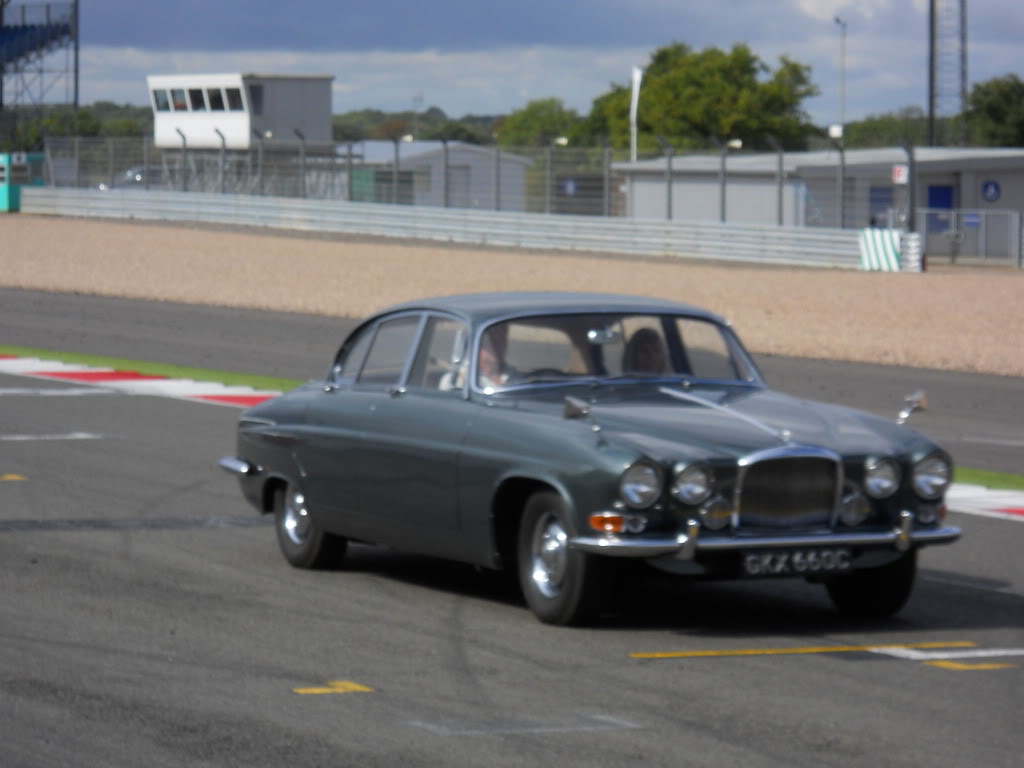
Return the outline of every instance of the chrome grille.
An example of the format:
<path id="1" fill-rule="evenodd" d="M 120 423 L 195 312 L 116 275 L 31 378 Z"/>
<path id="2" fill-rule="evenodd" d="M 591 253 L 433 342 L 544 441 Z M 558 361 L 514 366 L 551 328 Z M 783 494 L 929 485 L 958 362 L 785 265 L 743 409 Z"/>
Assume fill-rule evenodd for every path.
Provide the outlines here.
<path id="1" fill-rule="evenodd" d="M 839 464 L 829 458 L 801 456 L 762 460 L 747 466 L 742 475 L 739 505 L 739 528 L 779 529 L 829 526 L 832 518 L 839 478 Z"/>

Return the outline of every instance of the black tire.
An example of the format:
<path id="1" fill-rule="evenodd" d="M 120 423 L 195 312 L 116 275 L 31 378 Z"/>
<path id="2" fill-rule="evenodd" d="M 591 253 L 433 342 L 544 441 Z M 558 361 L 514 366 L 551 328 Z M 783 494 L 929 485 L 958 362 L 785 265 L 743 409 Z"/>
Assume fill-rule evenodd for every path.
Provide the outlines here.
<path id="1" fill-rule="evenodd" d="M 347 540 L 343 537 L 324 532 L 315 522 L 307 509 L 301 489 L 294 486 L 276 488 L 273 508 L 276 533 L 279 547 L 286 560 L 294 567 L 309 569 L 323 569 L 337 566 L 343 558 L 347 547 Z"/>
<path id="2" fill-rule="evenodd" d="M 849 616 L 878 618 L 892 616 L 904 607 L 911 594 L 915 580 L 917 552 L 912 550 L 890 564 L 833 578 L 826 582 L 826 589 L 833 603 L 840 612 Z"/>
<path id="3" fill-rule="evenodd" d="M 565 502 L 556 492 L 539 490 L 529 497 L 525 505 L 519 528 L 517 554 L 520 587 L 527 605 L 542 622 L 558 625 L 579 624 L 593 618 L 601 607 L 608 578 L 608 565 L 601 557 L 569 548 L 566 542 L 570 529 Z"/>

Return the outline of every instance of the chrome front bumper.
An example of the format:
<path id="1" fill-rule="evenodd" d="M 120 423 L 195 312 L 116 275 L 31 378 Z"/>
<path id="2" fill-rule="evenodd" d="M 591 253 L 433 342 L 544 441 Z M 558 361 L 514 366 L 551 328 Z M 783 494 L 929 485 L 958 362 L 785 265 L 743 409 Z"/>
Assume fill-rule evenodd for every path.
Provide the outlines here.
<path id="1" fill-rule="evenodd" d="M 951 543 L 960 537 L 961 529 L 955 526 L 914 530 L 912 513 L 905 511 L 901 513 L 900 524 L 889 531 L 810 534 L 783 536 L 724 536 L 708 532 L 703 533 L 697 520 L 688 521 L 686 530 L 673 537 L 646 537 L 642 535 L 624 537 L 611 535 L 574 537 L 568 542 L 573 549 L 602 555 L 626 557 L 656 557 L 673 554 L 679 560 L 691 560 L 700 552 L 711 553 L 765 549 L 818 548 L 834 546 L 880 549 L 890 548 L 900 552 L 919 546 Z"/>
<path id="2" fill-rule="evenodd" d="M 261 468 L 255 464 L 233 456 L 225 456 L 218 461 L 218 465 L 227 472 L 241 476 L 245 476 L 259 474 Z"/>

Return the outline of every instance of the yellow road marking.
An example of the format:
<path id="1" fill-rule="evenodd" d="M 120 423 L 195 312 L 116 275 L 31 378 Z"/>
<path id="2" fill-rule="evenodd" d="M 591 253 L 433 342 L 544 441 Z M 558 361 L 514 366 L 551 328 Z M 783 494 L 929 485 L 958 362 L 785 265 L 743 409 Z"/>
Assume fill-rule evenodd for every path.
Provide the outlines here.
<path id="1" fill-rule="evenodd" d="M 973 671 L 1002 669 L 1015 668 L 1017 664 L 995 663 L 967 663 L 951 661 L 927 661 L 926 664 L 945 669 L 957 671 Z"/>
<path id="2" fill-rule="evenodd" d="M 375 689 L 350 681 L 328 681 L 325 687 L 320 687 L 294 688 L 293 692 L 299 694 L 332 694 L 356 692 L 373 692 Z"/>
<path id="3" fill-rule="evenodd" d="M 0 482 L 13 481 L 24 481 L 28 479 L 22 475 L 9 473 L 9 474 L 0 475 Z"/>
<path id="4" fill-rule="evenodd" d="M 855 652 L 868 652 L 881 649 L 894 648 L 916 649 L 933 648 L 955 648 L 974 647 L 976 643 L 968 641 L 956 641 L 952 642 L 929 642 L 898 644 L 855 645 L 757 649 L 713 650 L 639 653 L 629 654 L 632 658 L 647 659 L 725 657 L 812 654 Z"/>

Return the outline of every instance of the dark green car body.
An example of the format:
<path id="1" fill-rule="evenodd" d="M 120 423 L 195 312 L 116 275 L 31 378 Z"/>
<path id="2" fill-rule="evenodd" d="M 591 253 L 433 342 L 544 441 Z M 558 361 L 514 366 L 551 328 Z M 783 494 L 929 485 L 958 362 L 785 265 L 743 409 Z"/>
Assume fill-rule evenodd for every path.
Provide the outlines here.
<path id="1" fill-rule="evenodd" d="M 496 568 L 518 568 L 527 603 L 545 622 L 570 623 L 592 615 L 619 558 L 640 558 L 669 573 L 717 578 L 787 576 L 825 582 L 839 608 L 855 613 L 882 615 L 898 610 L 910 593 L 918 547 L 955 541 L 960 531 L 944 522 L 943 494 L 951 472 L 951 461 L 938 445 L 907 427 L 852 409 L 796 399 L 767 389 L 755 365 L 727 324 L 711 313 L 680 303 L 611 294 L 509 293 L 454 296 L 399 304 L 363 322 L 344 343 L 327 376 L 242 413 L 236 454 L 221 465 L 238 474 L 245 497 L 260 511 L 276 514 L 283 553 L 295 566 L 322 566 L 351 539 Z M 626 358 L 641 335 L 656 335 L 662 357 L 657 372 L 638 372 Z M 483 372 L 488 345 L 520 363 L 493 381 Z M 891 596 L 884 601 L 870 595 L 880 589 Z"/>

